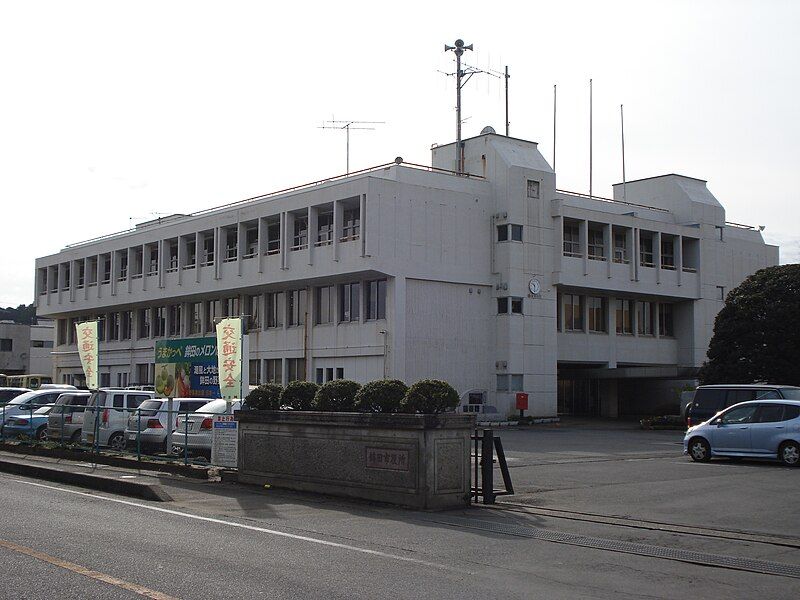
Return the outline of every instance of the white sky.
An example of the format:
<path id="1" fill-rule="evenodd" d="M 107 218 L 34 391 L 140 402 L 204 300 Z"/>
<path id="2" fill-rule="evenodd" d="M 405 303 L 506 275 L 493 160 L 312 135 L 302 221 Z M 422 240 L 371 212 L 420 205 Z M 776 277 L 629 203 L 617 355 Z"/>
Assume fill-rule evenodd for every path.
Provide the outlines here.
<path id="1" fill-rule="evenodd" d="M 454 80 L 438 71 L 453 71 L 453 55 L 442 48 L 459 37 L 476 47 L 464 60 L 500 71 L 507 63 L 511 76 L 511 136 L 538 141 L 545 158 L 552 159 L 552 85 L 558 83 L 557 183 L 560 189 L 588 192 L 588 78 L 594 79 L 594 194 L 611 196 L 611 184 L 621 180 L 619 104 L 625 105 L 627 179 L 675 172 L 704 179 L 735 222 L 766 226 L 765 239 L 781 245 L 781 262 L 800 261 L 800 102 L 800 2 L 794 1 L 480 2 L 295 2 L 279 7 L 272 2 L 136 1 L 0 1 L 0 307 L 32 301 L 35 257 L 54 253 L 69 243 L 125 229 L 158 213 L 190 212 L 342 173 L 345 169 L 345 133 L 318 129 L 324 119 L 386 120 L 374 130 L 351 133 L 351 170 L 402 158 L 430 165 L 430 145 L 455 139 Z M 464 137 L 475 135 L 488 123 L 503 133 L 502 81 L 477 74 L 464 89 Z"/>

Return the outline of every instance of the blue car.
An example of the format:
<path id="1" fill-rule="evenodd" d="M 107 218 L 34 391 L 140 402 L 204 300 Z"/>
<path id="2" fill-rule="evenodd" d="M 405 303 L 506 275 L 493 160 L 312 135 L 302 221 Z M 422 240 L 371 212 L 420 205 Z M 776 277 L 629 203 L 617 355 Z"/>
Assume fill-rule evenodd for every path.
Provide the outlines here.
<path id="1" fill-rule="evenodd" d="M 695 462 L 706 462 L 715 457 L 743 457 L 776 459 L 788 466 L 796 466 L 800 464 L 800 401 L 792 400 L 762 400 L 744 402 L 734 405 L 718 413 L 710 419 L 687 430 L 684 440 L 684 454 L 688 454 Z"/>
<path id="2" fill-rule="evenodd" d="M 48 414 L 55 404 L 49 404 L 40 407 L 31 414 L 20 414 L 8 417 L 5 423 L 2 427 L 2 436 L 5 438 L 16 438 L 24 436 L 30 438 L 34 438 L 39 441 L 47 441 L 47 435 Z"/>

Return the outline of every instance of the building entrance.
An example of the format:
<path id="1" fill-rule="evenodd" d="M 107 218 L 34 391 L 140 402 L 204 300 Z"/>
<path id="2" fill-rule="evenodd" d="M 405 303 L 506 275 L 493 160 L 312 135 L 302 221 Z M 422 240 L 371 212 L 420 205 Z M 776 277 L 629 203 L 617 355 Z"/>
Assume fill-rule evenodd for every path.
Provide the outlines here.
<path id="1" fill-rule="evenodd" d="M 600 416 L 600 381 L 596 379 L 559 379 L 557 392 L 558 406 L 558 414 L 563 415 L 586 416 Z"/>

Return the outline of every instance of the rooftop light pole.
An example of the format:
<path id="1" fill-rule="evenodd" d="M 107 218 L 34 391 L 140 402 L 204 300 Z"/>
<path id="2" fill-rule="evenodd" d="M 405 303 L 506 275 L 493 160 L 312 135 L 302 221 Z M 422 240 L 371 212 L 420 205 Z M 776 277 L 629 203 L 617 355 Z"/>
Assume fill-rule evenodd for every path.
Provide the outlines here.
<path id="1" fill-rule="evenodd" d="M 461 150 L 461 88 L 467 83 L 468 79 L 462 83 L 462 77 L 464 73 L 461 68 L 461 58 L 465 50 L 473 50 L 473 44 L 465 45 L 463 40 L 457 39 L 454 46 L 445 45 L 444 50 L 454 52 L 456 56 L 456 101 L 457 122 L 456 135 L 456 170 L 459 174 L 463 172 Z"/>

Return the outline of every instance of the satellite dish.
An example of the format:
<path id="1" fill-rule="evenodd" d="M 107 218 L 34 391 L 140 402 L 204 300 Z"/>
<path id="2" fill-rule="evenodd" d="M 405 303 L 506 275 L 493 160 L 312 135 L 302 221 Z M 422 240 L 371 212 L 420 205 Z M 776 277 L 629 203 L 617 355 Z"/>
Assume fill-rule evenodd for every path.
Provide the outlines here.
<path id="1" fill-rule="evenodd" d="M 491 126 L 487 126 L 482 129 L 480 133 L 481 135 L 492 134 L 496 134 L 496 133 L 495 129 Z"/>

